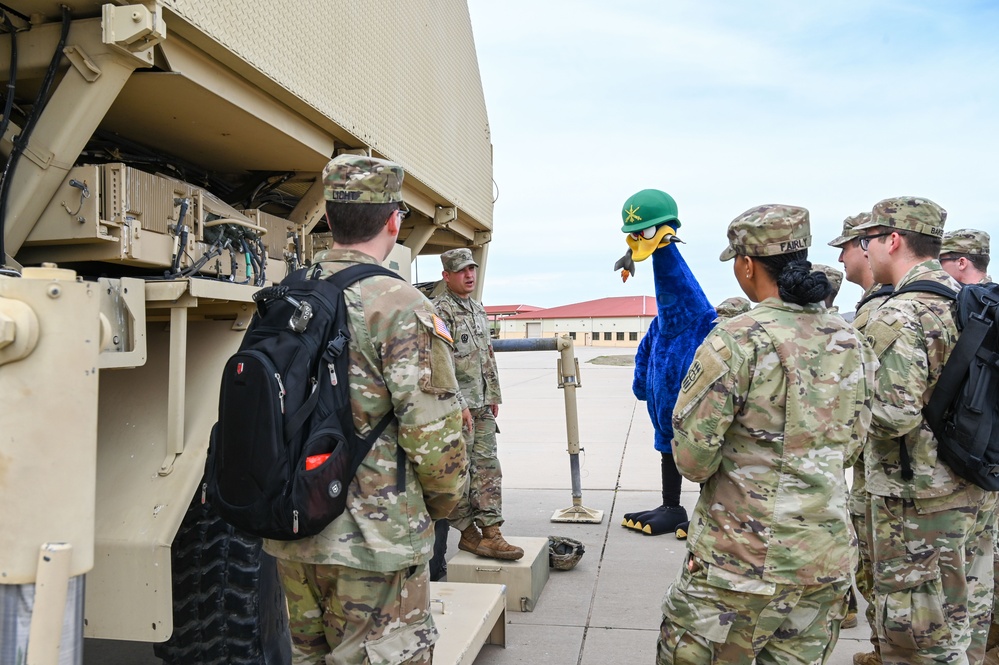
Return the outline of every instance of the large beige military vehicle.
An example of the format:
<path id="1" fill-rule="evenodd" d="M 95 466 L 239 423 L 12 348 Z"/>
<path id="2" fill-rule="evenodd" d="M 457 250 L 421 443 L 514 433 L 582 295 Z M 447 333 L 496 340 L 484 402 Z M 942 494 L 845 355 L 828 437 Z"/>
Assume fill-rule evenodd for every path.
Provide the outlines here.
<path id="1" fill-rule="evenodd" d="M 135 4 L 74 0 L 2 0 L 0 18 L 0 153 L 4 165 L 0 190 L 0 506 L 0 663 L 78 662 L 83 636 L 155 642 L 157 655 L 171 663 L 277 663 L 287 658 L 286 623 L 272 565 L 255 541 L 232 531 L 202 504 L 200 488 L 210 429 L 216 418 L 218 376 L 252 317 L 252 293 L 309 261 L 315 251 L 328 245 L 319 173 L 331 156 L 347 151 L 394 159 L 407 169 L 404 197 L 413 212 L 388 264 L 407 276 L 416 255 L 469 246 L 483 268 L 492 228 L 491 140 L 466 4 L 451 0 L 156 0 Z"/>

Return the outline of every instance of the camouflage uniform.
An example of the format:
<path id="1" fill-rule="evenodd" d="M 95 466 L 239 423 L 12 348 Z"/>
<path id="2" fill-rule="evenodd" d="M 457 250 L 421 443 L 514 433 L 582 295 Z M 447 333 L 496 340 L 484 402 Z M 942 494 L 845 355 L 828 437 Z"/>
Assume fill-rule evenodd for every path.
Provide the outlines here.
<path id="1" fill-rule="evenodd" d="M 491 406 L 502 404 L 497 365 L 489 334 L 488 320 L 482 305 L 471 297 L 462 298 L 447 289 L 433 301 L 437 312 L 446 324 L 454 341 L 454 364 L 459 387 L 458 400 L 462 409 L 468 408 L 474 420 L 473 431 L 464 433 L 469 454 L 469 479 L 467 492 L 449 518 L 451 525 L 462 531 L 474 522 L 480 527 L 502 525 L 502 474 L 497 452 L 496 434 L 498 430 Z M 471 261 L 471 252 L 466 249 L 451 251 L 464 260 Z"/>
<path id="2" fill-rule="evenodd" d="M 355 429 L 363 436 L 391 409 L 396 417 L 375 442 L 349 486 L 347 510 L 318 535 L 293 542 L 265 540 L 265 550 L 276 557 L 288 602 L 294 663 L 430 663 L 437 634 L 429 610 L 427 563 L 433 542 L 432 519 L 444 517 L 457 502 L 466 461 L 460 434 L 460 419 L 449 343 L 437 331 L 430 302 L 411 286 L 391 277 L 373 276 L 353 285 L 344 292 L 350 330 L 350 396 Z M 336 177 L 388 164 L 399 171 L 397 187 L 388 192 L 398 194 L 402 169 L 386 161 L 344 155 L 330 163 L 323 175 L 327 185 L 346 187 Z M 357 263 L 378 263 L 373 257 L 355 250 L 334 248 L 317 254 L 325 276 Z M 405 463 L 405 489 L 401 492 L 397 485 L 399 461 Z M 364 186 L 366 178 L 355 177 L 351 184 Z"/>
<path id="3" fill-rule="evenodd" d="M 870 495 L 868 519 L 874 573 L 876 625 L 882 659 L 885 664 L 951 663 L 982 662 L 988 618 L 992 605 L 992 556 L 995 496 L 958 477 L 937 458 L 937 441 L 921 413 L 956 342 L 958 335 L 950 300 L 930 293 L 908 293 L 887 299 L 872 315 L 865 331 L 881 362 L 877 375 L 870 439 L 865 453 L 867 490 Z M 878 202 L 872 213 L 872 220 L 861 228 L 882 232 L 884 227 L 941 237 L 947 213 L 929 200 L 906 197 Z M 917 280 L 933 280 L 956 290 L 958 285 L 934 258 L 914 265 L 895 285 L 897 289 Z M 911 460 L 912 479 L 902 478 L 902 446 Z"/>
<path id="4" fill-rule="evenodd" d="M 859 455 L 870 420 L 870 389 L 876 364 L 872 350 L 846 322 L 819 303 L 802 307 L 769 297 L 751 311 L 720 323 L 701 344 L 682 387 L 674 412 L 674 455 L 678 469 L 689 479 L 704 484 L 691 520 L 686 564 L 665 594 L 658 663 L 752 663 L 757 657 L 762 662 L 803 663 L 824 662 L 836 643 L 856 554 L 848 516 L 845 470 Z M 772 255 L 804 249 L 809 244 L 807 210 L 785 206 L 769 206 L 744 213 L 731 224 L 729 233 L 735 252 L 749 256 Z M 731 227 L 743 224 L 757 227 L 742 235 Z"/>

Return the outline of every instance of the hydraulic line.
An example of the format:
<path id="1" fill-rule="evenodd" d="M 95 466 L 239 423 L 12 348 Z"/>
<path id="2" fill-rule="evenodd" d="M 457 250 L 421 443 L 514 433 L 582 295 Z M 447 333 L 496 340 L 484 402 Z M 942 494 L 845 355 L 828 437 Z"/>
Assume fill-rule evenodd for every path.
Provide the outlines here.
<path id="1" fill-rule="evenodd" d="M 10 186 L 19 160 L 27 146 L 33 131 L 47 104 L 50 92 L 66 43 L 71 23 L 71 17 L 69 7 L 62 5 L 62 26 L 59 41 L 45 74 L 34 105 L 20 134 L 14 138 L 13 147 L 0 177 L 0 261 L 6 262 L 4 237 Z"/>

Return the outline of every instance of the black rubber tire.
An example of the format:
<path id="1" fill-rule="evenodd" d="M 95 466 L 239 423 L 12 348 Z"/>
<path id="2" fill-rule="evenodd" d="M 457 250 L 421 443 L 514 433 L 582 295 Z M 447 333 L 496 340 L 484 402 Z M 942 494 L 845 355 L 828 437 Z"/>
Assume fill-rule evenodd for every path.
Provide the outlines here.
<path id="1" fill-rule="evenodd" d="M 263 551 L 261 540 L 235 530 L 202 504 L 199 492 L 192 501 L 172 546 L 174 630 L 169 640 L 154 645 L 154 654 L 169 665 L 289 665 L 291 660 L 287 610 L 274 559 Z"/>

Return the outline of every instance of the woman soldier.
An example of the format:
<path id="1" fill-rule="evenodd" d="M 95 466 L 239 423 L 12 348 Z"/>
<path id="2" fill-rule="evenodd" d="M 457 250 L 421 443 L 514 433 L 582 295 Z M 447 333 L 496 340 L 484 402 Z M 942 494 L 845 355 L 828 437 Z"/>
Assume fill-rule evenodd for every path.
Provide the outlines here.
<path id="1" fill-rule="evenodd" d="M 675 462 L 684 477 L 704 485 L 691 520 L 686 563 L 664 597 L 658 663 L 825 663 L 836 643 L 857 553 L 848 513 L 845 473 L 860 453 L 871 421 L 870 400 L 877 360 L 865 341 L 839 315 L 828 312 L 823 303 L 831 288 L 824 274 L 812 270 L 806 254 L 811 241 L 807 209 L 784 205 L 764 205 L 744 212 L 728 226 L 729 245 L 720 260 L 734 260 L 734 274 L 744 293 L 757 307 L 718 324 L 699 348 L 681 388 L 673 416 Z"/>

